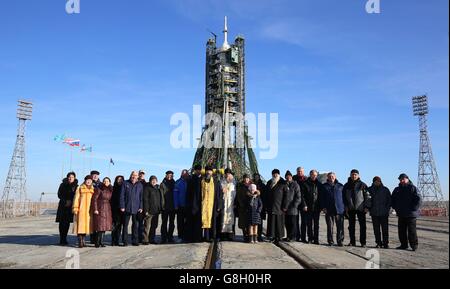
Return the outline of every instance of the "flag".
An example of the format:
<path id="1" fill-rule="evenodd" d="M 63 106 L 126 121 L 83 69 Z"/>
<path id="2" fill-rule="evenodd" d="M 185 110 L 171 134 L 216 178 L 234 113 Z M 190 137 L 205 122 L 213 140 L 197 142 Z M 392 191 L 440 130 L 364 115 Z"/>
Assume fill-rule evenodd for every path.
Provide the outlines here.
<path id="1" fill-rule="evenodd" d="M 64 135 L 57 135 L 54 137 L 54 141 L 59 142 L 64 142 L 66 138 L 67 137 L 63 134 Z"/>
<path id="2" fill-rule="evenodd" d="M 68 144 L 70 146 L 75 147 L 79 147 L 80 145 L 80 140 L 70 138 L 66 138 L 64 141 L 64 143 Z"/>
<path id="3" fill-rule="evenodd" d="M 114 164 L 115 166 L 115 164 L 112 158 L 111 157 L 110 162 L 113 166 Z"/>
<path id="4" fill-rule="evenodd" d="M 80 141 L 79 140 L 75 140 L 69 143 L 69 145 L 73 147 L 79 147 L 80 145 Z"/>
<path id="5" fill-rule="evenodd" d="M 91 152 L 92 154 L 92 146 L 90 147 L 86 147 L 86 145 L 83 145 L 80 150 L 82 152 Z"/>

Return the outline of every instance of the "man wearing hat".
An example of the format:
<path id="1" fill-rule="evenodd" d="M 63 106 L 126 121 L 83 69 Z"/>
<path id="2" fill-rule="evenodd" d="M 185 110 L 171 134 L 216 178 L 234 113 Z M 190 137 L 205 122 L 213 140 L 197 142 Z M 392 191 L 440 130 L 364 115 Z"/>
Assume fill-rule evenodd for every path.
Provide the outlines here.
<path id="1" fill-rule="evenodd" d="M 201 165 L 198 164 L 194 166 L 192 175 L 188 182 L 187 188 L 186 203 L 186 221 L 185 232 L 184 237 L 186 242 L 201 242 L 202 238 L 202 232 L 201 227 L 202 223 L 201 206 L 202 199 L 201 188 L 201 183 L 202 177 L 201 173 L 202 169 Z"/>
<path id="2" fill-rule="evenodd" d="M 174 172 L 170 170 L 166 172 L 165 177 L 160 186 L 162 192 L 164 197 L 164 204 L 162 216 L 161 235 L 161 243 L 164 244 L 168 242 L 173 243 L 174 242 L 173 235 L 175 227 L 175 217 L 176 217 L 174 201 L 174 192 L 175 182 L 173 179 Z"/>
<path id="3" fill-rule="evenodd" d="M 371 207 L 370 211 L 377 247 L 378 248 L 389 248 L 389 226 L 388 222 L 391 206 L 391 193 L 389 189 L 383 185 L 380 177 L 374 176 L 372 185 L 368 189 L 371 199 Z"/>
<path id="4" fill-rule="evenodd" d="M 348 181 L 344 186 L 343 191 L 345 210 L 348 216 L 349 220 L 349 233 L 350 241 L 349 246 L 356 246 L 355 228 L 356 222 L 356 216 L 358 219 L 360 230 L 360 242 L 362 247 L 366 247 L 366 215 L 369 210 L 371 206 L 370 200 L 370 196 L 367 189 L 367 185 L 361 181 L 358 170 L 353 169 L 350 174 Z"/>
<path id="5" fill-rule="evenodd" d="M 267 209 L 268 217 L 268 227 L 267 229 L 268 235 L 273 241 L 273 242 L 277 243 L 284 237 L 285 233 L 285 215 L 288 209 L 289 202 L 288 199 L 289 189 L 285 180 L 280 176 L 280 172 L 277 168 L 272 171 L 272 178 L 267 184 L 267 193 L 268 205 Z"/>
<path id="6" fill-rule="evenodd" d="M 302 202 L 301 199 L 301 194 L 300 187 L 297 182 L 293 180 L 293 174 L 288 170 L 285 175 L 286 182 L 289 189 L 288 200 L 289 204 L 288 209 L 286 215 L 286 225 L 287 237 L 286 241 L 289 242 L 292 240 L 295 241 L 297 238 L 298 216 L 298 212 L 299 214 L 298 208 Z"/>
<path id="7" fill-rule="evenodd" d="M 100 172 L 95 170 L 94 170 L 90 172 L 90 176 L 92 177 L 93 183 L 94 188 L 98 188 L 99 187 L 101 183 L 100 178 Z"/>
<path id="8" fill-rule="evenodd" d="M 402 173 L 398 178 L 400 182 L 398 186 L 394 190 L 392 196 L 392 207 L 396 212 L 398 219 L 398 227 L 399 237 L 401 245 L 397 249 L 407 250 L 408 246 L 408 241 L 412 250 L 416 251 L 418 247 L 418 241 L 416 227 L 416 223 L 421 203 L 421 198 L 415 186 L 411 182 L 406 174 Z"/>

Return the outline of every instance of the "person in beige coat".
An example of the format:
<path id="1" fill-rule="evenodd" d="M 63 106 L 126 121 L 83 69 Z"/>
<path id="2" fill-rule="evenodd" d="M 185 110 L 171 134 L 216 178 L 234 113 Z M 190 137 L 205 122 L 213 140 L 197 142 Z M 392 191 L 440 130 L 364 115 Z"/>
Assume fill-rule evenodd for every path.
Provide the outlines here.
<path id="1" fill-rule="evenodd" d="M 83 184 L 77 189 L 74 200 L 72 209 L 74 216 L 74 233 L 77 234 L 79 242 L 79 248 L 85 247 L 85 236 L 94 232 L 93 220 L 93 216 L 91 208 L 91 204 L 92 198 L 94 194 L 94 190 L 93 181 L 91 176 L 86 176 Z"/>

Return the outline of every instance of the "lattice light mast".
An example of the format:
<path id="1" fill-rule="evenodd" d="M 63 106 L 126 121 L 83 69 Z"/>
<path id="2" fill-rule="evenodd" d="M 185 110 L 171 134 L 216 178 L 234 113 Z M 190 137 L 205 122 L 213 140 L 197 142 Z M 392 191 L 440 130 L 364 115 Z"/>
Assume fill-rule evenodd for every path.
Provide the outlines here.
<path id="1" fill-rule="evenodd" d="M 427 115 L 429 111 L 428 106 L 428 102 L 426 94 L 421 96 L 416 96 L 412 98 L 414 116 L 418 116 L 419 120 L 420 136 L 419 162 L 418 165 L 418 181 L 417 188 L 422 197 L 426 207 L 444 207 L 443 200 L 443 196 L 434 159 L 431 145 L 428 133 L 427 120 Z"/>
<path id="2" fill-rule="evenodd" d="M 32 112 L 33 104 L 27 101 L 19 100 L 18 102 L 17 117 L 19 121 L 18 124 L 18 129 L 16 142 L 2 197 L 2 217 L 12 217 L 16 216 L 27 215 L 29 211 L 28 206 L 26 183 L 26 167 L 25 136 L 26 122 L 32 120 Z"/>

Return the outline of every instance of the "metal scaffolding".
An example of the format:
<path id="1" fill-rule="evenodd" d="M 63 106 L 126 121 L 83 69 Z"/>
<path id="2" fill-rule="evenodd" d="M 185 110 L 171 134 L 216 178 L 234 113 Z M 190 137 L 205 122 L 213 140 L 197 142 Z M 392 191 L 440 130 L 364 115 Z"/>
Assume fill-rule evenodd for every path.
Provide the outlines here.
<path id="1" fill-rule="evenodd" d="M 205 115 L 212 113 L 220 117 L 220 135 L 208 135 L 208 129 L 218 125 L 217 121 L 207 121 L 204 127 L 200 143 L 194 158 L 193 165 L 199 164 L 203 167 L 208 165 L 218 169 L 231 168 L 239 180 L 245 174 L 251 174 L 258 173 L 258 167 L 255 155 L 251 147 L 247 126 L 243 117 L 246 111 L 245 104 L 245 40 L 242 36 L 238 36 L 233 44 L 228 44 L 228 26 L 227 19 L 225 16 L 224 35 L 224 43 L 220 48 L 216 45 L 217 37 L 210 38 L 207 43 L 206 52 L 206 76 L 205 99 Z M 211 147 L 206 145 L 208 139 L 215 141 L 218 146 Z"/>

